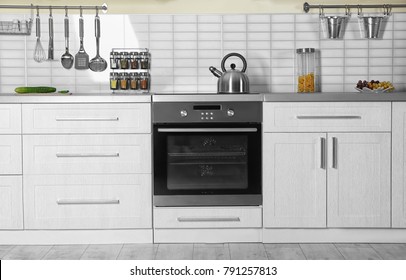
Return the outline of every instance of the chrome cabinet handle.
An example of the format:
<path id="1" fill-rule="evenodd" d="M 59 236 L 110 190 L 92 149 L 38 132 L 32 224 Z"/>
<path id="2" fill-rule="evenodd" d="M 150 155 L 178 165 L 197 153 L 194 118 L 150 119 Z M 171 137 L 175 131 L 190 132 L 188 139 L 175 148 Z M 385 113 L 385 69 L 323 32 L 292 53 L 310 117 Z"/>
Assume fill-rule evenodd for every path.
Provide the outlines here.
<path id="1" fill-rule="evenodd" d="M 56 203 L 59 205 L 87 205 L 106 204 L 119 204 L 121 200 L 117 199 L 57 199 Z"/>
<path id="2" fill-rule="evenodd" d="M 332 153 L 332 168 L 338 169 L 337 168 L 337 163 L 338 157 L 337 159 L 338 155 L 337 156 L 338 148 L 338 144 L 337 139 L 336 137 L 332 137 L 332 145 L 333 143 L 332 151 L 333 155 Z"/>
<path id="3" fill-rule="evenodd" d="M 176 132 L 174 133 L 181 132 L 179 133 L 186 132 L 256 132 L 259 130 L 256 128 L 186 128 L 182 129 L 174 128 L 158 128 L 158 132 Z"/>
<path id="4" fill-rule="evenodd" d="M 297 119 L 361 119 L 361 116 L 296 116 Z"/>
<path id="5" fill-rule="evenodd" d="M 70 118 L 56 117 L 55 121 L 119 121 L 119 117 L 105 118 Z"/>
<path id="6" fill-rule="evenodd" d="M 119 153 L 56 153 L 56 157 L 59 158 L 64 158 L 81 157 L 119 157 Z"/>
<path id="7" fill-rule="evenodd" d="M 321 142 L 321 156 L 320 167 L 321 169 L 325 169 L 326 167 L 325 158 L 326 160 L 326 139 L 323 137 L 320 138 Z"/>
<path id="8" fill-rule="evenodd" d="M 240 222 L 240 218 L 238 217 L 200 217 L 202 218 L 196 217 L 179 217 L 176 219 L 180 222 Z"/>

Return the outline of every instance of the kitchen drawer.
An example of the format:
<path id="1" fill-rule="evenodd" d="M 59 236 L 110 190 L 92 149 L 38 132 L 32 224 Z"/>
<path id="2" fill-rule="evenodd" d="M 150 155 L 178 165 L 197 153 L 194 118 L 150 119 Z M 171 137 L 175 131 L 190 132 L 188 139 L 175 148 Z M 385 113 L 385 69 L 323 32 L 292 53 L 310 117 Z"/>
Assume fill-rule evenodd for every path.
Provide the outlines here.
<path id="1" fill-rule="evenodd" d="M 154 227 L 157 228 L 255 228 L 262 227 L 262 207 L 154 207 Z"/>
<path id="2" fill-rule="evenodd" d="M 268 102 L 270 103 L 264 103 L 264 132 L 330 132 L 353 131 L 391 131 L 391 102 L 385 102 L 316 102 L 291 103 L 293 102 L 279 103 Z"/>
<path id="3" fill-rule="evenodd" d="M 0 229 L 23 229 L 23 215 L 22 176 L 0 176 Z"/>
<path id="4" fill-rule="evenodd" d="M 91 176 L 79 175 L 75 176 L 67 175 L 50 175 L 46 176 L 30 175 L 24 175 L 24 187 L 25 229 L 107 229 L 152 228 L 151 185 L 151 175 L 101 175 Z"/>
<path id="5" fill-rule="evenodd" d="M 0 104 L 0 134 L 20 134 L 21 132 L 21 105 L 19 104 Z"/>
<path id="6" fill-rule="evenodd" d="M 129 104 L 24 104 L 22 108 L 23 112 L 23 134 L 43 134 L 76 133 L 86 134 L 89 133 L 151 133 L 151 119 L 150 104 L 139 104 L 131 103 Z"/>
<path id="7" fill-rule="evenodd" d="M 24 162 L 23 166 L 25 174 L 119 174 L 130 173 L 151 173 L 151 134 L 135 134 L 131 135 L 123 134 L 118 135 L 24 135 L 23 140 Z"/>
<path id="8" fill-rule="evenodd" d="M 22 158 L 21 139 L 21 135 L 0 135 L 0 175 L 9 174 L 22 174 Z"/>

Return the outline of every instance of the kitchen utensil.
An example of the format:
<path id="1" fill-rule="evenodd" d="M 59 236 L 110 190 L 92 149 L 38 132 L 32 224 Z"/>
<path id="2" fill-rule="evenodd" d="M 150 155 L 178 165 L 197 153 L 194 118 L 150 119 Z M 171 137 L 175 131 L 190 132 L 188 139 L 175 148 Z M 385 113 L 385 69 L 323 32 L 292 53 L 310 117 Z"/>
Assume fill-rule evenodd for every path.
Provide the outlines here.
<path id="1" fill-rule="evenodd" d="M 73 57 L 69 52 L 69 19 L 66 11 L 64 22 L 65 40 L 65 53 L 62 55 L 61 60 L 62 65 L 65 69 L 69 69 L 72 68 L 74 62 L 74 58 Z"/>
<path id="2" fill-rule="evenodd" d="M 248 77 L 245 73 L 247 67 L 247 63 L 245 59 L 241 54 L 235 53 L 229 53 L 222 59 L 221 66 L 223 72 L 220 71 L 212 66 L 208 68 L 213 74 L 215 76 L 219 78 L 217 86 L 218 90 L 218 93 L 231 93 L 229 94 L 238 93 L 249 93 L 249 81 Z M 233 56 L 239 57 L 243 63 L 243 67 L 241 71 L 235 69 L 236 65 L 233 63 L 230 65 L 231 69 L 227 71 L 225 67 L 225 63 L 228 58 Z"/>
<path id="3" fill-rule="evenodd" d="M 50 13 L 48 22 L 49 24 L 49 37 L 48 54 L 48 60 L 54 60 L 54 39 L 53 41 L 54 36 L 53 23 L 52 10 L 50 7 Z"/>
<path id="4" fill-rule="evenodd" d="M 99 55 L 99 51 L 100 31 L 100 18 L 99 18 L 97 9 L 96 8 L 95 27 L 96 47 L 96 56 L 90 61 L 89 66 L 90 69 L 95 72 L 100 72 L 104 71 L 107 67 L 107 62 Z"/>
<path id="5" fill-rule="evenodd" d="M 40 40 L 40 24 L 39 9 L 37 9 L 36 26 L 36 37 L 37 37 L 35 50 L 34 51 L 34 60 L 39 63 L 44 61 L 46 58 L 46 56 Z"/>
<path id="6" fill-rule="evenodd" d="M 347 22 L 348 17 L 346 16 L 324 16 L 320 17 L 322 28 L 323 33 L 325 38 L 332 39 L 339 39 L 343 37 L 345 26 Z"/>
<path id="7" fill-rule="evenodd" d="M 79 26 L 80 46 L 80 48 L 78 52 L 75 56 L 75 69 L 80 70 L 85 70 L 89 68 L 89 56 L 85 51 L 83 44 L 84 30 L 84 22 L 82 14 L 82 8 L 80 11 Z"/>
<path id="8" fill-rule="evenodd" d="M 366 17 L 362 17 L 363 31 L 364 38 L 370 39 L 374 39 L 379 38 L 381 26 L 381 23 L 384 17 L 382 16 L 368 16 Z"/>

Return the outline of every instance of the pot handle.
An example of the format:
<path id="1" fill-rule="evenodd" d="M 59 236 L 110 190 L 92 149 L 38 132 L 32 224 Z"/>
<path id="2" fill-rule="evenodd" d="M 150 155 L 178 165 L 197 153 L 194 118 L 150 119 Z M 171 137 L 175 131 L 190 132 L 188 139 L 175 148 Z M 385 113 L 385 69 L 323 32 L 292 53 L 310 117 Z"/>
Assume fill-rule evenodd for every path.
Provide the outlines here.
<path id="1" fill-rule="evenodd" d="M 247 68 L 247 64 L 246 60 L 241 54 L 237 53 L 230 53 L 223 57 L 221 64 L 221 67 L 224 73 L 225 71 L 226 73 L 225 64 L 226 61 L 229 57 L 234 56 L 238 57 L 242 60 L 243 64 L 243 67 L 241 71 L 242 72 L 244 73 L 245 72 Z"/>

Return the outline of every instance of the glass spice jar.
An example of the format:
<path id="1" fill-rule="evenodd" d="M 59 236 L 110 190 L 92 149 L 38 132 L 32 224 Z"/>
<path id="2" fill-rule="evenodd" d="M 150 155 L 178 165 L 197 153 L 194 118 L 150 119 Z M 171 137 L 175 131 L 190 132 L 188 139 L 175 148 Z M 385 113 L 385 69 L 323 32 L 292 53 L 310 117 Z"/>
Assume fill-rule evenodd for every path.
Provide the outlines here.
<path id="1" fill-rule="evenodd" d="M 120 73 L 120 89 L 123 90 L 127 90 L 128 88 L 128 73 Z"/>
<path id="2" fill-rule="evenodd" d="M 119 56 L 118 52 L 110 52 L 110 68 L 113 69 L 118 69 L 119 67 Z"/>
<path id="3" fill-rule="evenodd" d="M 138 73 L 131 73 L 130 76 L 130 89 L 133 90 L 138 90 L 139 88 L 138 83 L 139 79 L 138 75 L 139 77 Z"/>
<path id="4" fill-rule="evenodd" d="M 128 52 L 122 52 L 120 55 L 120 68 L 123 69 L 128 69 L 129 67 L 129 57 Z"/>
<path id="5" fill-rule="evenodd" d="M 141 69 L 149 69 L 149 52 L 141 52 L 140 63 Z"/>
<path id="6" fill-rule="evenodd" d="M 110 89 L 113 90 L 117 90 L 119 88 L 118 85 L 119 82 L 118 77 L 118 73 L 111 72 L 110 75 Z"/>
<path id="7" fill-rule="evenodd" d="M 130 68 L 133 69 L 139 69 L 139 65 L 138 52 L 131 52 L 130 55 Z"/>
<path id="8" fill-rule="evenodd" d="M 149 89 L 149 83 L 150 77 L 149 73 L 141 73 L 140 76 L 140 89 L 143 90 L 148 91 Z"/>

